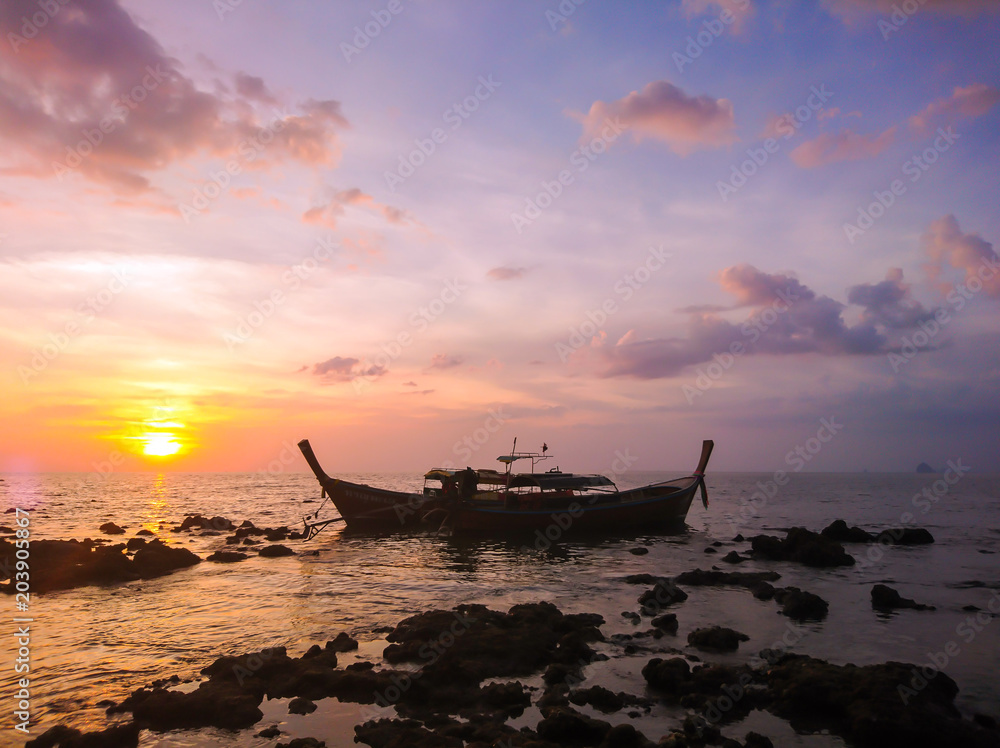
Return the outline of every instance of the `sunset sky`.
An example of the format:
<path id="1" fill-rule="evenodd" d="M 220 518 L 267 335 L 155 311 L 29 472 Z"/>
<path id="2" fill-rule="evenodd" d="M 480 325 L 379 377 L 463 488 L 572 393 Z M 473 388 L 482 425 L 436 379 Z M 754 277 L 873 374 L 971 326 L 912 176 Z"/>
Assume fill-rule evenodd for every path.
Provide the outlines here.
<path id="1" fill-rule="evenodd" d="M 1000 161 L 1000 4 L 989 0 L 824 0 L 688 0 L 653 3 L 385 0 L 351 3 L 262 0 L 2 0 L 0 21 L 0 470 L 306 470 L 292 445 L 308 436 L 328 471 L 421 470 L 446 462 L 490 468 L 517 436 L 519 450 L 549 445 L 563 468 L 608 472 L 618 453 L 632 454 L 634 470 L 693 469 L 703 437 L 717 440 L 713 469 L 776 471 L 830 419 L 841 426 L 804 469 L 912 471 L 923 459 L 940 468 L 949 458 L 988 472 L 1000 465 L 1000 218 L 997 171 Z"/>

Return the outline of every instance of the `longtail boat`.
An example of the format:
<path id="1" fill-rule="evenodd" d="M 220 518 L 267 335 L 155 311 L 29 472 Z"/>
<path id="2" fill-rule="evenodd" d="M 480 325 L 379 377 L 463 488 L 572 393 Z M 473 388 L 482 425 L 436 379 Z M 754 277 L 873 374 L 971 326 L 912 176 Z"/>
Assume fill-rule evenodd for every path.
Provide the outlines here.
<path id="1" fill-rule="evenodd" d="M 707 508 L 705 472 L 715 442 L 705 439 L 697 468 L 690 476 L 620 491 L 612 480 L 602 475 L 565 473 L 557 468 L 543 472 L 535 472 L 536 463 L 549 458 L 546 445 L 541 452 L 511 452 L 496 458 L 505 465 L 505 470 L 436 468 L 425 473 L 422 493 L 412 493 L 383 489 L 333 478 L 324 472 L 307 439 L 298 445 L 321 486 L 324 499 L 330 499 L 341 516 L 323 520 L 318 517 L 326 502 L 304 520 L 307 537 L 312 537 L 333 522 L 344 521 L 349 529 L 386 531 L 412 528 L 437 529 L 463 533 L 537 531 L 558 535 L 580 531 L 608 533 L 628 529 L 653 529 L 682 524 L 698 489 Z M 531 460 L 531 472 L 514 473 L 511 467 L 520 460 Z"/>

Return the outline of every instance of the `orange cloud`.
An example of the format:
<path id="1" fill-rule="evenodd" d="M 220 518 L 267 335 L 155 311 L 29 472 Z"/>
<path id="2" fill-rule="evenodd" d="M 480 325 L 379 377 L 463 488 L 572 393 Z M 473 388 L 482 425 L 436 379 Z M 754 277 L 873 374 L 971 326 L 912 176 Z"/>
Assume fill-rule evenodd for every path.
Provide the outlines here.
<path id="1" fill-rule="evenodd" d="M 608 121 L 619 122 L 631 131 L 636 143 L 648 138 L 666 143 L 675 153 L 684 156 L 700 148 L 718 148 L 735 142 L 733 108 L 730 101 L 706 96 L 691 97 L 669 82 L 662 80 L 649 83 L 639 92 L 633 91 L 623 98 L 609 103 L 595 101 L 586 115 L 578 116 L 584 126 L 581 141 L 587 141 L 600 136 Z"/>
<path id="2" fill-rule="evenodd" d="M 812 140 L 799 145 L 790 154 L 794 163 L 803 168 L 814 168 L 838 162 L 860 160 L 877 156 L 894 142 L 897 134 L 897 127 L 893 126 L 877 136 L 859 134 L 845 128 L 838 133 L 824 133 Z"/>

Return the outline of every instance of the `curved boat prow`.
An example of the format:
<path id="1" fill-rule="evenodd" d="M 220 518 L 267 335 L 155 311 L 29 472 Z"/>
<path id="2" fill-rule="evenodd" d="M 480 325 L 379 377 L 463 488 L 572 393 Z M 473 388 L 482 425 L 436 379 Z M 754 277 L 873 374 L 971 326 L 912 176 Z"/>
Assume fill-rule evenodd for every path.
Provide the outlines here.
<path id="1" fill-rule="evenodd" d="M 325 485 L 330 479 L 320 465 L 307 438 L 298 443 L 299 448 L 313 472 L 322 485 Z"/>
<path id="2" fill-rule="evenodd" d="M 708 504 L 707 488 L 705 482 L 705 472 L 712 452 L 714 447 L 714 440 L 704 440 L 701 454 L 698 465 L 694 474 L 699 478 L 700 488 L 704 507 L 707 508 Z"/>

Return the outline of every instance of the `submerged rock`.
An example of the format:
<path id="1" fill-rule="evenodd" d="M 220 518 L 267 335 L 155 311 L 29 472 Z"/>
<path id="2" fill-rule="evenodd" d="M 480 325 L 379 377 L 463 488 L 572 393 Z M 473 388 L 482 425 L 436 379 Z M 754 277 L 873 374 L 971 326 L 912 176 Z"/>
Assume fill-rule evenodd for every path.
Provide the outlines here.
<path id="1" fill-rule="evenodd" d="M 102 524 L 99 528 L 100 531 L 106 534 L 113 535 L 123 534 L 127 531 L 113 522 L 109 522 Z"/>
<path id="2" fill-rule="evenodd" d="M 875 536 L 856 526 L 848 527 L 844 520 L 836 520 L 821 531 L 821 535 L 827 539 L 841 543 L 849 542 L 854 543 L 868 543 L 874 540 Z"/>
<path id="3" fill-rule="evenodd" d="M 40 593 L 95 584 L 114 584 L 159 576 L 201 562 L 198 557 L 186 549 L 168 546 L 157 540 L 142 544 L 140 539 L 129 540 L 131 547 L 137 549 L 133 559 L 125 554 L 126 544 L 103 546 L 89 539 L 84 541 L 72 540 L 33 540 L 29 545 L 31 564 L 31 584 L 33 592 Z M 14 568 L 15 545 L 0 538 L 0 568 Z M 15 591 L 12 583 L 0 586 L 0 590 L 11 594 Z"/>
<path id="4" fill-rule="evenodd" d="M 897 609 L 935 610 L 934 606 L 929 606 L 917 603 L 913 600 L 908 598 L 904 598 L 894 589 L 882 584 L 877 584 L 872 588 L 871 596 L 872 607 L 878 610 L 885 611 Z"/>
<path id="5" fill-rule="evenodd" d="M 797 621 L 814 620 L 819 620 L 826 617 L 830 605 L 819 596 L 809 592 L 801 590 L 795 587 L 789 587 L 775 591 L 774 598 L 782 607 L 781 613 Z"/>
<path id="6" fill-rule="evenodd" d="M 661 579 L 650 589 L 640 595 L 638 601 L 642 608 L 642 614 L 649 616 L 656 615 L 666 606 L 687 600 L 689 596 L 672 581 Z"/>
<path id="7" fill-rule="evenodd" d="M 892 528 L 880 532 L 876 538 L 876 542 L 903 545 L 910 545 L 931 544 L 935 542 L 931 533 L 927 530 L 923 528 Z"/>
<path id="8" fill-rule="evenodd" d="M 801 527 L 794 527 L 788 530 L 784 539 L 766 535 L 757 535 L 751 539 L 754 556 L 771 560 L 794 561 L 816 568 L 843 566 L 851 566 L 855 564 L 855 559 L 844 551 L 843 545 Z"/>
<path id="9" fill-rule="evenodd" d="M 110 727 L 102 731 L 83 733 L 78 729 L 66 727 L 61 725 L 50 728 L 36 738 L 29 740 L 24 744 L 26 748 L 136 748 L 138 744 L 140 728 L 134 722 Z"/>
<path id="10" fill-rule="evenodd" d="M 652 619 L 651 624 L 658 629 L 672 634 L 676 634 L 678 627 L 678 622 L 676 614 L 670 613 Z"/>
<path id="11" fill-rule="evenodd" d="M 735 651 L 741 642 L 749 640 L 749 636 L 729 628 L 718 626 L 697 629 L 688 634 L 688 643 L 699 649 L 711 651 Z"/>
<path id="12" fill-rule="evenodd" d="M 241 561 L 247 559 L 248 555 L 244 553 L 232 551 L 216 551 L 207 557 L 206 560 L 210 562 L 225 563 L 232 563 Z"/>
<path id="13" fill-rule="evenodd" d="M 258 552 L 260 556 L 269 558 L 295 555 L 295 552 L 291 549 L 283 545 L 272 545 L 261 548 Z"/>

